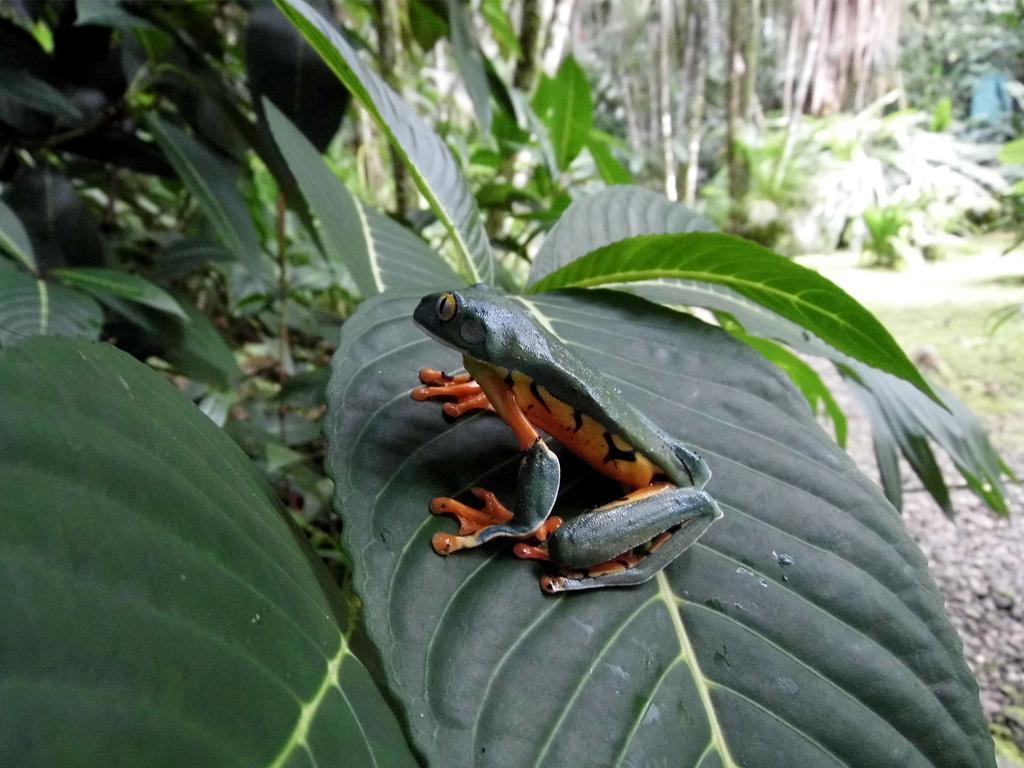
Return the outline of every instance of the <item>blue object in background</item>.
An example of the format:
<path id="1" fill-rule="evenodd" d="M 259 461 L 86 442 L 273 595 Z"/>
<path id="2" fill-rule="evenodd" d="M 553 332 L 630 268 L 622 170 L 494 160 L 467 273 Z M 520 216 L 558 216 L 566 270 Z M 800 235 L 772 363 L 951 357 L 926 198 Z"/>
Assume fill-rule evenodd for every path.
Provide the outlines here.
<path id="1" fill-rule="evenodd" d="M 1005 72 L 992 71 L 979 77 L 974 86 L 972 92 L 970 111 L 970 118 L 989 123 L 997 122 L 1008 117 L 1012 110 L 1012 103 L 1007 88 L 1009 78 Z"/>

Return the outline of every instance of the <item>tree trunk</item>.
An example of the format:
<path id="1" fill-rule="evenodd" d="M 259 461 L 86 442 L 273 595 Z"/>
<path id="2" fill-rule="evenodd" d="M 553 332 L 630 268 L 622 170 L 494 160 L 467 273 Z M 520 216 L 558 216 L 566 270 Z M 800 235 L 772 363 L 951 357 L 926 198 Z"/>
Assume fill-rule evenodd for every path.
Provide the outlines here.
<path id="1" fill-rule="evenodd" d="M 396 0 L 375 0 L 375 20 L 378 43 L 378 55 L 381 72 L 384 78 L 395 90 L 400 92 L 399 51 L 399 11 Z M 402 161 L 393 148 L 389 148 L 395 192 L 395 212 L 402 217 L 417 206 L 416 194 L 407 170 Z"/>
<path id="2" fill-rule="evenodd" d="M 673 0 L 660 0 L 659 36 L 658 41 L 658 76 L 660 128 L 663 157 L 665 195 L 672 201 L 678 200 L 678 185 L 676 172 L 670 80 L 670 64 L 671 58 L 670 43 L 673 26 Z"/>
<path id="3" fill-rule="evenodd" d="M 749 0 L 747 27 L 747 36 L 744 54 L 745 64 L 745 74 L 743 96 L 741 107 L 742 118 L 749 120 L 758 111 L 757 82 L 758 63 L 760 52 L 762 26 L 761 9 L 761 0 Z"/>
<path id="4" fill-rule="evenodd" d="M 513 76 L 513 86 L 524 93 L 529 93 L 533 87 L 537 68 L 538 56 L 537 43 L 540 38 L 543 22 L 539 0 L 523 0 L 520 25 L 519 38 L 520 57 L 516 64 Z"/>
<path id="5" fill-rule="evenodd" d="M 575 0 L 554 0 L 554 5 L 543 57 L 543 64 L 544 70 L 550 77 L 555 74 L 562 60 L 570 36 Z"/>
<path id="6" fill-rule="evenodd" d="M 787 127 L 783 151 L 773 176 L 773 187 L 778 187 L 784 177 L 792 152 L 795 139 L 796 126 L 802 115 L 818 55 L 818 49 L 824 24 L 826 7 L 830 4 L 830 0 L 815 0 L 815 12 L 799 82 L 798 83 Z"/>
<path id="7" fill-rule="evenodd" d="M 788 119 L 793 112 L 794 104 L 794 87 L 796 72 L 797 50 L 801 29 L 799 12 L 794 11 L 790 25 L 788 37 L 783 82 L 783 108 L 784 114 Z"/>
<path id="8" fill-rule="evenodd" d="M 726 122 L 726 151 L 729 195 L 734 204 L 742 196 L 740 163 L 736 145 L 742 99 L 741 92 L 743 77 L 743 63 L 739 53 L 741 46 L 742 24 L 740 5 L 747 0 L 730 0 L 728 8 L 727 87 Z"/>
<path id="9" fill-rule="evenodd" d="M 700 9 L 694 7 L 692 17 L 694 28 L 694 40 L 705 43 L 695 53 L 694 59 L 695 69 L 687 123 L 688 137 L 688 155 L 684 186 L 684 200 L 687 205 L 694 205 L 696 198 L 697 183 L 699 175 L 699 160 L 706 99 L 707 69 L 710 52 L 708 42 L 708 37 L 704 35 L 705 24 Z"/>

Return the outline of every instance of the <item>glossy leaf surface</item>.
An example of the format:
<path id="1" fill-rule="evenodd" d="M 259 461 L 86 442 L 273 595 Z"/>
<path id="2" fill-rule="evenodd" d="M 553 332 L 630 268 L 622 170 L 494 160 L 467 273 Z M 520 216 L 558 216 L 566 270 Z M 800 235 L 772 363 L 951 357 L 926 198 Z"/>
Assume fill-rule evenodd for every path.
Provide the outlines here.
<path id="1" fill-rule="evenodd" d="M 587 143 L 593 124 L 593 102 L 586 74 L 570 54 L 564 59 L 554 77 L 543 76 L 533 99 L 533 108 L 548 129 L 557 167 L 564 171 Z"/>
<path id="2" fill-rule="evenodd" d="M 198 200 L 203 211 L 209 219 L 222 243 L 253 272 L 259 274 L 267 271 L 267 262 L 263 259 L 260 239 L 236 183 L 235 174 L 228 165 L 179 128 L 159 118 L 151 117 L 148 122 L 149 128 L 183 183 Z"/>
<path id="3" fill-rule="evenodd" d="M 929 478 L 926 487 L 941 507 L 950 511 L 949 495 L 927 442 L 932 441 L 950 455 L 970 486 L 995 511 L 1004 514 L 1008 506 L 1000 477 L 1012 475 L 994 450 L 979 419 L 948 391 L 938 391 L 946 408 L 940 407 L 907 381 L 863 365 L 824 343 L 801 327 L 724 287 L 700 282 L 663 280 L 623 286 L 654 301 L 669 305 L 701 306 L 727 313 L 750 333 L 784 342 L 801 353 L 824 357 L 836 364 L 863 404 L 872 424 L 875 451 L 886 496 L 897 508 L 901 508 L 902 498 L 899 454 L 903 455 L 918 475 Z"/>
<path id="4" fill-rule="evenodd" d="M 307 548 L 283 516 L 261 474 L 238 447 L 166 380 L 127 355 L 105 345 L 47 339 L 0 351 L 0 434 L 4 435 L 0 463 L 2 529 L 0 533 L 0 621 L 4 625 L 0 679 L 0 764 L 23 767 L 122 765 L 171 766 L 414 766 L 395 719 L 359 661 L 351 653 L 336 623 L 334 599 Z"/>
<path id="5" fill-rule="evenodd" d="M 837 350 L 867 364 L 906 379 L 941 404 L 939 399 L 884 326 L 866 309 L 839 287 L 816 272 L 801 266 L 752 242 L 720 233 L 694 232 L 678 234 L 638 236 L 602 247 L 546 276 L 532 286 L 532 291 L 547 291 L 567 287 L 583 287 L 666 278 L 701 281 L 723 286 L 800 326 Z"/>
<path id="6" fill-rule="evenodd" d="M 0 267 L 0 346 L 12 346 L 36 336 L 54 335 L 80 337 L 90 339 L 97 339 L 103 322 L 103 314 L 99 304 L 89 296 L 62 286 L 40 280 L 11 268 Z"/>
<path id="7" fill-rule="evenodd" d="M 442 140 L 360 57 L 356 51 L 334 27 L 302 0 L 275 0 L 278 5 L 387 135 L 407 165 L 419 189 L 450 234 L 461 260 L 461 271 L 470 282 L 491 281 L 494 272 L 493 256 L 476 203 L 458 164 Z"/>
<path id="8" fill-rule="evenodd" d="M 588 292 L 532 297 L 523 304 L 613 381 L 626 398 L 668 431 L 701 450 L 714 473 L 709 488 L 726 513 L 698 543 L 654 580 L 640 587 L 548 598 L 537 588 L 541 565 L 516 560 L 504 544 L 439 558 L 429 546 L 433 532 L 454 530 L 453 521 L 430 517 L 426 504 L 433 495 L 468 497 L 467 489 L 480 484 L 510 503 L 519 452 L 508 428 L 489 413 L 446 422 L 437 403 L 414 402 L 408 395 L 421 365 L 458 370 L 459 355 L 424 336 L 410 321 L 418 296 L 382 296 L 365 303 L 344 326 L 328 393 L 328 460 L 370 638 L 379 650 L 391 692 L 402 704 L 414 742 L 432 765 L 487 766 L 802 766 L 993 766 L 992 746 L 978 705 L 977 690 L 922 556 L 879 491 L 812 420 L 805 402 L 776 368 L 721 330 L 619 293 Z M 621 491 L 565 458 L 560 513 L 607 501 Z"/>
<path id="9" fill-rule="evenodd" d="M 318 219 L 320 236 L 328 261 L 345 265 L 363 296 L 369 297 L 388 289 L 431 291 L 459 284 L 463 282 L 446 261 L 414 233 L 357 199 L 333 173 L 313 146 L 272 103 L 266 102 L 264 108 L 273 135 L 311 210 Z"/>
<path id="10" fill-rule="evenodd" d="M 120 270 L 81 267 L 54 270 L 53 274 L 66 284 L 80 288 L 89 292 L 114 295 L 173 315 L 183 320 L 187 320 L 188 316 L 174 298 L 160 287 L 136 275 Z"/>
<path id="11" fill-rule="evenodd" d="M 4 203 L 0 200 L 0 249 L 8 253 L 17 259 L 29 270 L 35 271 L 37 267 L 33 250 L 27 232 L 15 213 Z"/>
<path id="12" fill-rule="evenodd" d="M 573 201 L 545 238 L 532 263 L 527 284 L 532 285 L 551 273 L 598 248 L 626 238 L 647 234 L 663 234 L 698 231 L 712 231 L 716 228 L 710 221 L 686 206 L 670 201 L 662 194 L 640 187 L 624 185 L 613 187 Z"/>

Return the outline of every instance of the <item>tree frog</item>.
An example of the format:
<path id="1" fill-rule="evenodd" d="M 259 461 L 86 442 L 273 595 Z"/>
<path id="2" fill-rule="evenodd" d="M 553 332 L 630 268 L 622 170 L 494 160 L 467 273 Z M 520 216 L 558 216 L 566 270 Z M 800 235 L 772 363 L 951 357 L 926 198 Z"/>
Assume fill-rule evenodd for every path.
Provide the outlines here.
<path id="1" fill-rule="evenodd" d="M 524 303 L 482 284 L 425 296 L 414 311 L 414 321 L 432 337 L 462 353 L 466 373 L 451 375 L 426 367 L 418 373 L 422 385 L 411 392 L 415 400 L 450 398 L 442 410 L 453 418 L 475 410 L 493 411 L 509 425 L 523 451 L 518 473 L 516 502 L 510 511 L 490 492 L 476 487 L 471 491 L 484 503 L 480 509 L 443 496 L 430 501 L 432 513 L 453 515 L 461 525 L 458 534 L 436 533 L 431 545 L 442 556 L 504 536 L 519 539 L 513 550 L 517 557 L 551 561 L 561 572 L 541 577 L 541 588 L 548 593 L 645 583 L 698 539 L 723 512 L 704 489 L 711 475 L 706 462 L 690 448 L 673 438 L 638 411 L 605 378 L 537 320 Z M 627 493 L 621 498 L 567 520 L 551 515 L 559 488 L 560 464 L 538 430 L 546 433 L 599 472 L 621 483 Z"/>

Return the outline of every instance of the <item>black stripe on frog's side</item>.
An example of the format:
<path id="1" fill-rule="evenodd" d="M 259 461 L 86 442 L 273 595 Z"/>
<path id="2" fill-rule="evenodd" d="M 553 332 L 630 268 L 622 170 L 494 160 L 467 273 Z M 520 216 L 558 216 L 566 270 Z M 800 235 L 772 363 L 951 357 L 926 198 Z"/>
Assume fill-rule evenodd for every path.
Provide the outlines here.
<path id="1" fill-rule="evenodd" d="M 574 409 L 573 413 L 574 425 L 573 433 L 578 432 L 583 426 L 583 415 L 579 411 Z"/>
<path id="2" fill-rule="evenodd" d="M 531 381 L 528 388 L 536 401 L 540 403 L 543 408 L 550 413 L 551 411 L 550 407 L 542 395 L 540 394 L 538 386 L 535 381 Z"/>
<path id="3" fill-rule="evenodd" d="M 515 383 L 511 372 L 510 370 L 506 375 L 504 379 L 504 383 L 509 387 L 513 387 Z"/>
<path id="4" fill-rule="evenodd" d="M 604 459 L 604 462 L 621 461 L 636 462 L 636 449 L 624 451 L 616 446 L 612 434 L 608 431 L 604 431 L 604 438 L 608 447 L 608 452 Z"/>

